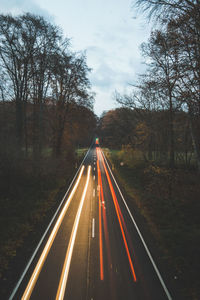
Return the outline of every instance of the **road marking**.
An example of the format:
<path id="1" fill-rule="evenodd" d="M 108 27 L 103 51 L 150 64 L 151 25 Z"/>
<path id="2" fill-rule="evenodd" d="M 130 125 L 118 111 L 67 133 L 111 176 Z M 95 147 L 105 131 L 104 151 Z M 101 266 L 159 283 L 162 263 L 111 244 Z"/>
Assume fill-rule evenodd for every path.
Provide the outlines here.
<path id="1" fill-rule="evenodd" d="M 92 222 L 92 238 L 96 237 L 95 236 L 95 220 L 93 217 Z"/>
<path id="2" fill-rule="evenodd" d="M 63 300 L 64 298 L 67 281 L 70 267 L 72 255 L 78 228 L 79 223 L 82 210 L 86 194 L 88 186 L 90 176 L 91 166 L 88 167 L 87 178 L 86 183 L 84 189 L 79 206 L 76 216 L 71 235 L 67 251 L 64 263 L 60 280 L 57 292 L 56 299 L 57 300 Z"/>
<path id="3" fill-rule="evenodd" d="M 36 283 L 36 282 L 41 270 L 47 256 L 49 252 L 56 235 L 59 228 L 65 215 L 73 196 L 77 188 L 83 173 L 84 167 L 83 165 L 80 172 L 80 173 L 75 185 L 70 194 L 66 202 L 54 227 L 48 240 L 40 257 L 37 264 L 31 277 L 24 293 L 21 299 L 22 300 L 26 300 L 30 299 L 31 294 Z"/>
<path id="4" fill-rule="evenodd" d="M 95 189 L 93 189 L 93 197 L 95 197 Z"/>
<path id="5" fill-rule="evenodd" d="M 94 166 L 94 170 L 95 172 L 95 168 Z"/>
<path id="6" fill-rule="evenodd" d="M 139 229 L 134 218 L 133 217 L 127 204 L 119 187 L 116 181 L 112 172 L 105 156 L 103 152 L 102 153 L 109 170 L 112 177 L 114 181 L 116 186 L 117 186 L 118 190 L 126 208 L 133 223 L 136 229 L 144 247 L 151 262 L 157 275 L 164 290 L 168 299 L 168 300 L 172 300 L 172 298 L 168 290 L 160 273 L 157 267 L 149 250 Z"/>
<path id="7" fill-rule="evenodd" d="M 95 174 L 93 177 L 93 180 L 95 180 Z"/>

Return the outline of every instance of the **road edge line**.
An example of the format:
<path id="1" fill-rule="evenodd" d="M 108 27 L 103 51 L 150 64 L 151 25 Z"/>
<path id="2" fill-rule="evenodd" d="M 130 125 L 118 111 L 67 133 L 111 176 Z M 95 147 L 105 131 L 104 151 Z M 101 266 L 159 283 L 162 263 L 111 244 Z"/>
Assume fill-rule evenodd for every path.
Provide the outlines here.
<path id="1" fill-rule="evenodd" d="M 144 247 L 153 266 L 156 273 L 165 292 L 168 299 L 168 300 L 172 300 L 172 298 L 161 275 L 159 270 L 158 269 L 148 248 L 141 233 L 133 216 L 132 215 L 128 206 L 118 185 L 116 180 L 112 172 L 105 156 L 102 150 L 102 153 L 103 155 L 109 170 L 115 183 L 117 187 L 121 197 L 127 210 L 132 221 L 141 240 Z"/>

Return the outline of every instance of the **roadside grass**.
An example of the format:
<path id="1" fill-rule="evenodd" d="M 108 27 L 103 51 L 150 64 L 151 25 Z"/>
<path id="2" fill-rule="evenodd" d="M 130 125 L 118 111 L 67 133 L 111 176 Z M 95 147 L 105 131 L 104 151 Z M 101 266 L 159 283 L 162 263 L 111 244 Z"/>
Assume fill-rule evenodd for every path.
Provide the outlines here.
<path id="1" fill-rule="evenodd" d="M 199 260 L 200 238 L 200 220 L 199 216 L 200 208 L 200 203 L 199 199 L 200 191 L 200 175 L 193 169 L 187 170 L 182 167 L 171 170 L 165 166 L 147 162 L 142 158 L 141 153 L 135 152 L 132 156 L 127 152 L 114 150 L 104 149 L 104 152 L 109 160 L 117 178 L 131 200 L 137 207 L 140 213 L 145 219 L 151 232 L 156 240 L 163 254 L 161 260 L 164 265 L 170 265 L 173 270 L 171 276 L 170 285 L 176 289 L 178 299 L 196 300 L 200 298 L 200 283 L 199 279 L 200 267 Z"/>
<path id="2" fill-rule="evenodd" d="M 82 159 L 84 157 L 88 150 L 88 148 L 79 148 L 77 149 L 76 150 L 76 154 L 78 158 L 78 159 Z"/>

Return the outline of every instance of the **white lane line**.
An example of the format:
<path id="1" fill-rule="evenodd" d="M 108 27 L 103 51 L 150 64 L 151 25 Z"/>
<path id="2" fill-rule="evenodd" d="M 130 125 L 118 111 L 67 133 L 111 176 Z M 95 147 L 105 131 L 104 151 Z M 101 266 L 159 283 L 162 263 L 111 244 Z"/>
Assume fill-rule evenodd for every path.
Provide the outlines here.
<path id="1" fill-rule="evenodd" d="M 95 174 L 93 177 L 93 180 L 95 180 Z"/>
<path id="2" fill-rule="evenodd" d="M 76 216 L 71 235 L 64 263 L 60 280 L 57 292 L 56 299 L 57 300 L 63 300 L 64 298 L 67 281 L 70 267 L 73 250 L 77 233 L 79 223 L 82 210 L 86 194 L 89 182 L 91 167 L 90 165 L 88 168 L 86 184 L 85 185 L 81 200 L 79 206 Z"/>
<path id="3" fill-rule="evenodd" d="M 93 197 L 95 197 L 95 189 L 93 189 Z"/>
<path id="4" fill-rule="evenodd" d="M 126 208 L 133 223 L 134 224 L 140 238 L 144 247 L 151 262 L 157 275 L 164 290 L 168 299 L 168 300 L 172 300 L 172 298 L 168 290 L 160 273 L 157 267 L 149 250 L 139 229 L 132 215 L 126 202 L 118 185 L 111 170 L 106 158 L 102 150 L 102 153 L 103 155 L 109 170 L 116 185 Z"/>
<path id="5" fill-rule="evenodd" d="M 92 238 L 96 237 L 95 236 L 95 220 L 93 217 L 92 222 Z"/>
<path id="6" fill-rule="evenodd" d="M 95 172 L 95 168 L 94 166 L 94 170 Z"/>

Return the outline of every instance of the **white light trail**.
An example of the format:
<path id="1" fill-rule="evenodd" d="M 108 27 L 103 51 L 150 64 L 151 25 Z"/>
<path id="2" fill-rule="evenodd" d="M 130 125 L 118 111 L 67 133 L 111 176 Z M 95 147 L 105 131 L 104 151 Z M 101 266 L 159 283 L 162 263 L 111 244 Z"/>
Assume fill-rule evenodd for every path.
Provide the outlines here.
<path id="1" fill-rule="evenodd" d="M 92 222 L 92 238 L 96 237 L 95 236 L 95 220 L 93 217 Z"/>
<path id="2" fill-rule="evenodd" d="M 80 219 L 81 214 L 85 198 L 88 186 L 90 176 L 91 166 L 88 167 L 87 178 L 86 182 L 82 196 L 76 216 L 71 235 L 67 251 L 65 259 L 61 276 L 57 293 L 56 298 L 56 300 L 63 300 L 65 292 L 67 282 L 70 266 L 73 250 L 75 242 L 76 234 L 77 234 L 78 226 Z"/>
<path id="3" fill-rule="evenodd" d="M 30 299 L 31 294 L 36 283 L 36 282 L 41 270 L 47 256 L 49 252 L 56 235 L 59 228 L 61 224 L 67 210 L 69 206 L 73 196 L 77 188 L 83 173 L 84 167 L 83 165 L 80 172 L 80 173 L 76 182 L 67 200 L 53 229 L 46 244 L 37 264 L 31 277 L 24 293 L 21 299 L 22 300 L 26 300 Z"/>

